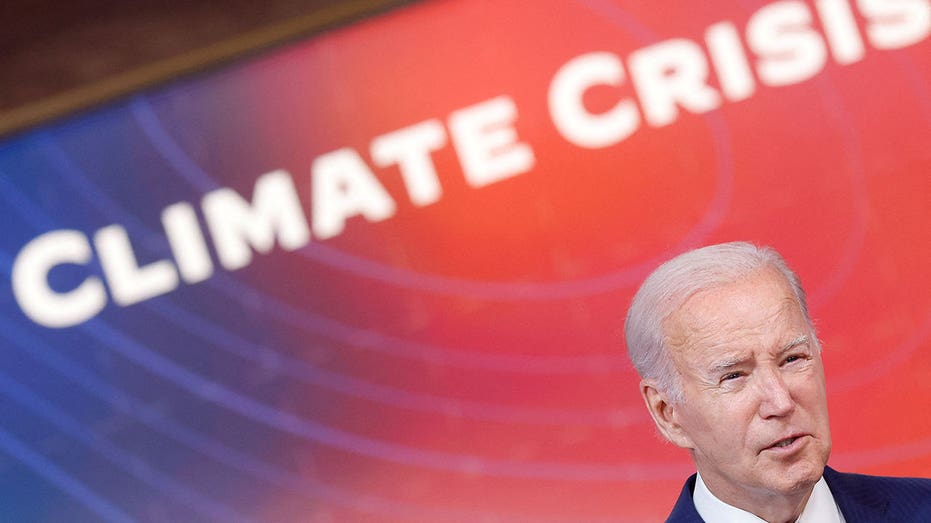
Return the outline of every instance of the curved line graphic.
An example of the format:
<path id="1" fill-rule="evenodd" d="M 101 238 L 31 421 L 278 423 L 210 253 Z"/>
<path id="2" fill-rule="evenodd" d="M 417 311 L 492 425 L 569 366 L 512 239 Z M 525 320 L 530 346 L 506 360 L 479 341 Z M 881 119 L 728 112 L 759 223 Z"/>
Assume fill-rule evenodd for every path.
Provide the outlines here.
<path id="1" fill-rule="evenodd" d="M 135 521 L 133 518 L 50 461 L 40 454 L 32 450 L 25 444 L 0 427 L 0 448 L 18 462 L 25 466 L 69 496 L 73 498 L 103 520 L 115 523 L 127 523 Z"/>
<path id="2" fill-rule="evenodd" d="M 270 314 L 275 318 L 360 348 L 418 361 L 426 361 L 447 366 L 527 374 L 562 374 L 589 373 L 594 369 L 604 372 L 629 368 L 626 358 L 619 355 L 527 357 L 511 355 L 477 354 L 454 350 L 429 344 L 410 342 L 369 329 L 360 329 L 314 313 L 298 309 L 261 293 L 235 280 L 228 273 L 218 272 L 203 284 L 266 316 Z M 134 235 L 142 237 L 142 246 L 152 249 L 162 239 L 88 181 L 82 172 L 55 143 L 53 138 L 47 134 L 41 134 L 41 145 L 51 164 L 77 192 L 82 197 L 106 217 L 116 216 Z"/>
<path id="3" fill-rule="evenodd" d="M 515 407 L 499 404 L 462 400 L 428 394 L 412 393 L 399 388 L 372 383 L 323 369 L 280 353 L 263 345 L 257 344 L 225 330 L 209 320 L 191 315 L 163 300 L 146 302 L 143 306 L 191 334 L 212 343 L 211 347 L 237 356 L 250 362 L 266 367 L 275 372 L 328 390 L 393 407 L 467 419 L 516 423 L 528 423 L 546 425 L 574 424 L 617 427 L 646 420 L 645 414 L 641 413 L 642 409 L 621 408 L 610 410 L 553 409 L 526 407 Z"/>
<path id="4" fill-rule="evenodd" d="M 718 166 L 715 196 L 704 216 L 676 246 L 639 264 L 603 275 L 567 282 L 485 282 L 418 272 L 366 259 L 314 241 L 297 252 L 301 255 L 332 267 L 363 277 L 407 288 L 443 294 L 499 301 L 556 300 L 610 292 L 619 288 L 639 283 L 653 267 L 672 256 L 697 244 L 719 225 L 730 199 L 733 171 L 726 125 L 720 115 L 705 115 L 715 139 Z M 221 186 L 185 152 L 164 127 L 145 97 L 137 96 L 128 104 L 134 118 L 154 148 L 179 175 L 197 190 L 211 190 Z"/>
<path id="5" fill-rule="evenodd" d="M 396 388 L 373 384 L 314 367 L 261 345 L 255 344 L 196 315 L 184 312 L 164 300 L 153 300 L 143 304 L 146 308 L 167 319 L 188 332 L 213 342 L 210 346 L 260 365 L 272 365 L 277 371 L 309 383 L 342 393 L 397 407 L 459 417 L 516 423 L 605 425 L 615 427 L 646 420 L 640 409 L 622 408 L 606 411 L 592 410 L 586 411 L 562 409 L 524 408 L 487 403 L 475 402 L 410 393 Z M 0 171 L 0 196 L 22 217 L 38 230 L 55 226 L 49 217 L 22 196 Z"/>
<path id="6" fill-rule="evenodd" d="M 552 462 L 537 462 L 527 463 L 483 458 L 479 456 L 427 450 L 376 440 L 337 429 L 275 409 L 262 402 L 245 396 L 225 386 L 186 369 L 97 320 L 91 320 L 79 326 L 81 330 L 147 371 L 162 378 L 194 396 L 218 405 L 262 425 L 333 448 L 384 461 L 442 471 L 476 473 L 492 476 L 575 481 L 629 481 L 633 479 L 668 479 L 671 473 L 681 475 L 681 466 L 630 464 L 593 465 Z M 0 253 L 6 260 L 10 259 L 8 254 Z M 9 264 L 5 269 L 9 276 Z"/>
<path id="7" fill-rule="evenodd" d="M 361 454 L 406 464 L 411 464 L 444 470 L 482 470 L 489 473 L 519 477 L 547 477 L 555 479 L 605 479 L 629 477 L 632 470 L 636 470 L 636 477 L 643 477 L 643 470 L 637 467 L 621 466 L 575 465 L 558 463 L 540 463 L 524 464 L 506 461 L 486 460 L 476 456 L 448 454 L 394 445 L 357 436 L 283 413 L 187 370 L 115 331 L 98 321 L 91 321 L 83 326 L 92 336 L 107 343 L 116 351 L 150 371 L 201 397 L 219 404 L 250 419 L 301 437 Z"/>
<path id="8" fill-rule="evenodd" d="M 484 475 L 517 478 L 577 481 L 628 481 L 632 479 L 669 479 L 670 470 L 675 470 L 677 475 L 681 472 L 681 467 L 670 468 L 662 465 L 612 464 L 581 464 L 557 462 L 521 462 L 484 458 L 480 456 L 422 449 L 377 440 L 338 429 L 276 409 L 262 402 L 245 396 L 228 387 L 184 368 L 97 320 L 92 320 L 79 327 L 111 349 L 149 372 L 162 378 L 196 397 L 215 404 L 254 422 L 303 439 L 355 454 L 397 464 L 450 472 L 480 473 Z"/>
<path id="9" fill-rule="evenodd" d="M 840 291 L 843 285 L 852 275 L 866 241 L 869 215 L 869 199 L 862 154 L 862 146 L 852 121 L 828 76 L 821 76 L 815 84 L 824 102 L 824 106 L 829 110 L 838 133 L 843 139 L 847 147 L 843 151 L 852 174 L 854 221 L 852 230 L 848 234 L 844 247 L 836 265 L 827 279 L 819 283 L 819 287 L 810 293 L 809 300 L 812 309 L 823 307 Z"/>
<path id="10" fill-rule="evenodd" d="M 263 462 L 174 422 L 140 400 L 110 385 L 79 364 L 63 356 L 0 315 L 0 336 L 10 338 L 31 358 L 60 374 L 86 392 L 159 433 L 229 468 L 308 497 L 361 512 L 385 515 L 407 521 L 414 519 L 421 521 L 502 521 L 502 517 L 513 518 L 513 522 L 534 521 L 548 521 L 566 523 L 576 520 L 523 515 L 511 515 L 463 511 L 417 506 L 333 487 L 311 477 L 298 476 L 291 472 Z M 602 521 L 614 521 L 613 517 Z"/>
<path id="11" fill-rule="evenodd" d="M 910 85 L 915 92 L 916 97 L 919 103 L 923 117 L 931 123 L 931 93 L 927 88 L 925 83 L 916 70 L 916 66 L 913 60 L 909 57 L 907 58 L 898 53 L 892 53 L 891 58 L 895 63 L 897 67 L 903 74 L 907 78 Z"/>
<path id="12" fill-rule="evenodd" d="M 856 389 L 877 380 L 906 363 L 909 359 L 931 336 L 931 309 L 929 309 L 922 323 L 906 339 L 879 361 L 871 362 L 868 366 L 852 370 L 836 378 L 829 379 L 827 389 L 831 392 L 846 391 Z"/>
<path id="13" fill-rule="evenodd" d="M 128 474 L 156 489 L 163 494 L 188 506 L 196 513 L 221 521 L 235 521 L 242 522 L 251 521 L 228 507 L 202 495 L 187 485 L 183 485 L 154 468 L 140 458 L 112 444 L 102 437 L 85 428 L 73 418 L 0 371 L 0 390 L 6 399 L 11 399 L 53 425 L 58 429 L 96 452 Z"/>
<path id="14" fill-rule="evenodd" d="M 866 193 L 865 177 L 862 160 L 859 153 L 861 148 L 859 141 L 853 131 L 837 94 L 824 86 L 830 81 L 823 75 L 818 78 L 817 86 L 826 105 L 832 112 L 839 131 L 848 147 L 843 151 L 853 172 L 853 183 L 855 194 L 855 227 L 848 237 L 837 265 L 825 282 L 810 292 L 809 300 L 813 308 L 822 306 L 836 294 L 845 280 L 850 276 L 865 242 L 868 216 L 868 197 Z M 618 6 L 599 0 L 576 0 L 596 14 L 618 24 L 644 42 L 658 41 L 659 37 L 641 24 Z M 740 0 L 745 10 L 751 9 L 746 0 Z"/>
<path id="15" fill-rule="evenodd" d="M 230 410 L 260 423 L 331 446 L 373 457 L 378 456 L 400 463 L 414 462 L 443 470 L 474 470 L 478 468 L 517 476 L 543 474 L 554 479 L 568 479 L 590 475 L 591 479 L 636 477 L 643 474 L 644 466 L 635 464 L 632 468 L 621 466 L 586 466 L 559 464 L 541 464 L 521 465 L 508 462 L 487 462 L 479 457 L 437 453 L 388 444 L 334 430 L 320 424 L 277 412 L 272 408 L 227 389 L 186 369 L 126 338 L 97 320 L 93 320 L 82 327 L 94 337 L 103 341 L 116 351 L 146 369 L 205 399 L 219 403 Z M 36 210 L 25 207 L 20 199 L 11 199 L 18 211 L 26 211 L 32 220 L 49 221 Z M 0 187 L 6 197 L 10 191 L 9 182 L 0 178 Z M 456 461 L 459 465 L 447 465 Z"/>

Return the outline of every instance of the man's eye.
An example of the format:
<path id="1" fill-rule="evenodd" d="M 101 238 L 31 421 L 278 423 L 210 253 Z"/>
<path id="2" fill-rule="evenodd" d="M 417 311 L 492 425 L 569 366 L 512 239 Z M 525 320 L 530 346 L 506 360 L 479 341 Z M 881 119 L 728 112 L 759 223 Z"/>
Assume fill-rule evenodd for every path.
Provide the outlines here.
<path id="1" fill-rule="evenodd" d="M 802 359 L 802 355 L 789 355 L 785 360 L 786 363 L 791 363 L 798 360 Z"/>
<path id="2" fill-rule="evenodd" d="M 742 374 L 738 372 L 733 372 L 723 376 L 722 381 L 727 381 L 739 378 Z"/>

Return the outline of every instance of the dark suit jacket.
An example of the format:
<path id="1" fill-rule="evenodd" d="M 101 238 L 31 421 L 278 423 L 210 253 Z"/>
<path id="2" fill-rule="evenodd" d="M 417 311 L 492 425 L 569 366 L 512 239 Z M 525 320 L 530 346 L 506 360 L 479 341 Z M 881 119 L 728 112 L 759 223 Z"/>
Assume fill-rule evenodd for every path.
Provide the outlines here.
<path id="1" fill-rule="evenodd" d="M 882 477 L 840 473 L 826 466 L 824 473 L 824 477 L 836 502 L 848 523 L 931 522 L 931 479 Z M 676 504 L 667 520 L 667 523 L 703 523 L 693 504 L 692 495 L 697 477 L 693 474 L 687 481 Z"/>

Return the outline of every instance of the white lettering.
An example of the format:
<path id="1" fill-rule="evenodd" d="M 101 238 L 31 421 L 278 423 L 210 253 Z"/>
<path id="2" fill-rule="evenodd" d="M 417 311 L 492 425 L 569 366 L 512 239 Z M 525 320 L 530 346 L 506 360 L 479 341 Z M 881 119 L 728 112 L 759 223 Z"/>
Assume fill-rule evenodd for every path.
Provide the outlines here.
<path id="1" fill-rule="evenodd" d="M 866 30 L 867 37 L 874 46 L 879 49 L 893 49 L 905 47 L 921 41 L 931 34 L 931 2 L 924 0 L 859 0 L 857 4 L 860 10 L 869 21 Z"/>
<path id="2" fill-rule="evenodd" d="M 761 58 L 757 63 L 757 72 L 762 82 L 771 86 L 781 86 L 800 82 L 810 78 L 822 70 L 826 62 L 826 49 L 820 36 L 811 26 L 813 16 L 804 2 L 792 0 L 770 4 L 757 11 L 750 19 L 747 26 L 747 39 L 749 48 Z"/>
<path id="3" fill-rule="evenodd" d="M 237 193 L 228 187 L 212 191 L 203 198 L 202 207 L 221 265 L 230 270 L 238 269 L 250 264 L 252 257 L 252 248 L 261 253 L 267 253 L 273 248 L 276 236 L 281 247 L 286 250 L 295 250 L 304 246 L 310 241 L 310 231 L 291 177 L 285 170 L 276 170 L 261 176 L 256 182 L 251 206 Z"/>
<path id="4" fill-rule="evenodd" d="M 396 204 L 354 149 L 344 148 L 315 158 L 311 168 L 312 176 L 312 196 L 313 228 L 315 236 L 321 239 L 326 239 L 341 233 L 345 226 L 345 221 L 352 216 L 360 215 L 373 222 L 381 221 L 393 215 L 396 209 Z"/>
<path id="5" fill-rule="evenodd" d="M 139 266 L 125 229 L 119 225 L 110 225 L 97 231 L 94 236 L 94 244 L 114 302 L 123 306 L 139 302 L 174 290 L 178 284 L 178 277 L 173 265 L 168 260 L 160 260 L 143 267 Z"/>
<path id="6" fill-rule="evenodd" d="M 213 267 L 204 237 L 199 226 L 195 212 L 190 203 L 180 202 L 163 209 L 161 218 L 178 270 L 183 280 L 187 283 L 196 283 L 208 279 L 213 271 Z"/>
<path id="7" fill-rule="evenodd" d="M 449 118 L 449 126 L 454 144 L 460 159 L 466 181 L 473 187 L 481 187 L 516 175 L 527 171 L 533 166 L 535 159 L 532 149 L 525 143 L 517 141 L 517 135 L 512 125 L 517 115 L 517 109 L 512 99 L 506 96 L 501 96 L 452 113 Z"/>
<path id="8" fill-rule="evenodd" d="M 558 131 L 568 141 L 581 147 L 592 148 L 606 147 L 620 142 L 636 131 L 640 123 L 640 116 L 634 102 L 629 99 L 622 99 L 611 109 L 601 114 L 592 114 L 586 108 L 583 102 L 583 96 L 586 90 L 595 85 L 620 86 L 624 79 L 624 73 L 621 61 L 616 55 L 606 52 L 595 52 L 582 55 L 569 61 L 557 71 L 550 85 L 548 96 L 549 113 Z"/>
<path id="9" fill-rule="evenodd" d="M 720 22 L 709 27 L 705 33 L 705 39 L 713 66 L 720 84 L 721 91 L 729 101 L 738 101 L 748 98 L 755 92 L 755 81 L 738 33 L 734 25 L 729 22 Z"/>
<path id="10" fill-rule="evenodd" d="M 427 205 L 438 201 L 441 195 L 441 186 L 429 153 L 445 146 L 446 136 L 441 123 L 436 120 L 429 120 L 379 137 L 371 143 L 371 152 L 374 163 L 380 167 L 386 167 L 394 164 L 398 165 L 412 203 L 419 206 Z"/>
<path id="11" fill-rule="evenodd" d="M 835 61 L 840 64 L 849 64 L 861 60 L 865 53 L 864 45 L 856 24 L 856 20 L 847 0 L 818 0 L 815 5 L 822 23 L 827 41 Z"/>
<path id="12" fill-rule="evenodd" d="M 667 125 L 675 121 L 678 116 L 678 105 L 694 113 L 703 113 L 719 107 L 721 103 L 721 98 L 717 91 L 707 85 L 708 65 L 700 46 L 691 40 L 683 39 L 672 39 L 632 52 L 629 57 L 629 66 L 633 83 L 636 89 L 646 121 L 656 127 Z"/>
<path id="13" fill-rule="evenodd" d="M 46 327 L 61 328 L 78 324 L 91 318 L 101 311 L 106 304 L 107 298 L 104 286 L 98 278 L 89 276 L 75 288 L 67 292 L 57 292 L 49 287 L 48 274 L 53 267 L 62 264 L 74 264 L 83 265 L 89 262 L 92 256 L 92 251 L 86 236 L 78 230 L 56 230 L 38 236 L 23 247 L 15 258 L 12 269 L 12 288 L 14 296 L 23 312 L 37 323 Z"/>

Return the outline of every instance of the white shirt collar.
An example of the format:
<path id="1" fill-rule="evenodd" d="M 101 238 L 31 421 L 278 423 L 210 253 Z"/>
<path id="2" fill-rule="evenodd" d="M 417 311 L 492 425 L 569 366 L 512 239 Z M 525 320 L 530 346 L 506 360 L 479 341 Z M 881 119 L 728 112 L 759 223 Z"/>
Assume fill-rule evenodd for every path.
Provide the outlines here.
<path id="1" fill-rule="evenodd" d="M 698 473 L 693 494 L 693 502 L 697 511 L 704 521 L 708 522 L 747 523 L 760 523 L 765 521 L 753 514 L 725 503 L 712 494 Z M 806 505 L 796 523 L 846 523 L 844 518 L 823 476 L 815 485 Z"/>

